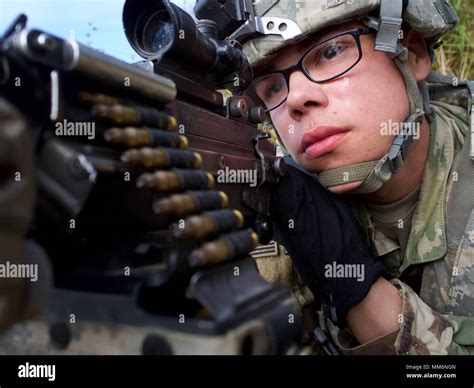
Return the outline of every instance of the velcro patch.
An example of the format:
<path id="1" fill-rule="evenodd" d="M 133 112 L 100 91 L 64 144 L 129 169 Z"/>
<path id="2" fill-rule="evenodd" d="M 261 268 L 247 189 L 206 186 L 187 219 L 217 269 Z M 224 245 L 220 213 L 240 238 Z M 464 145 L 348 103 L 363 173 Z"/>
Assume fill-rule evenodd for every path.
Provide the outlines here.
<path id="1" fill-rule="evenodd" d="M 263 245 L 258 246 L 254 251 L 250 252 L 250 254 L 253 258 L 274 257 L 279 255 L 279 249 L 278 245 L 275 241 L 271 241 L 269 244 Z"/>

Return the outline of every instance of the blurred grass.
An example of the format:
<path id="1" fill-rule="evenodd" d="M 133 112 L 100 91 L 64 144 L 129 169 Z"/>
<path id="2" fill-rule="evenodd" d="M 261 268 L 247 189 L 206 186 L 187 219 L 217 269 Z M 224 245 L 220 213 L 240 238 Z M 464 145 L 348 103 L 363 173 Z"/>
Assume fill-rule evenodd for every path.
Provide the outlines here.
<path id="1" fill-rule="evenodd" d="M 460 21 L 454 29 L 448 34 L 442 38 L 443 43 L 441 47 L 435 50 L 436 54 L 436 61 L 433 69 L 439 72 L 457 77 L 459 79 L 474 79 L 474 0 L 451 0 L 450 3 L 455 9 Z"/>

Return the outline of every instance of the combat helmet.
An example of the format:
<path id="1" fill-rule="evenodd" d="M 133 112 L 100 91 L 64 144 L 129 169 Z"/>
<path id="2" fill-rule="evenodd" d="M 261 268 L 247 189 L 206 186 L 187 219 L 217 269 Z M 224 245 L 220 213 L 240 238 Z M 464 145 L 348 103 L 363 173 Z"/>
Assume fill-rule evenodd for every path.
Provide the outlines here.
<path id="1" fill-rule="evenodd" d="M 434 49 L 439 43 L 439 38 L 451 30 L 459 20 L 448 1 L 430 0 L 268 0 L 247 0 L 247 10 L 249 16 L 247 22 L 234 32 L 229 38 L 237 40 L 243 44 L 243 48 L 251 63 L 255 67 L 268 63 L 275 57 L 278 50 L 287 45 L 298 42 L 327 27 L 356 19 L 376 31 L 374 50 L 388 53 L 402 74 L 407 90 L 410 112 L 403 125 L 404 130 L 396 136 L 389 150 L 381 159 L 324 171 L 318 174 L 321 183 L 327 187 L 355 181 L 363 181 L 362 185 L 352 192 L 365 193 L 377 191 L 393 174 L 401 169 L 413 134 L 409 129 L 422 121 L 425 113 L 430 113 L 427 84 L 423 81 L 418 83 L 409 72 L 406 63 L 409 51 L 400 43 L 402 23 L 421 34 L 426 40 L 432 61 L 434 57 Z"/>

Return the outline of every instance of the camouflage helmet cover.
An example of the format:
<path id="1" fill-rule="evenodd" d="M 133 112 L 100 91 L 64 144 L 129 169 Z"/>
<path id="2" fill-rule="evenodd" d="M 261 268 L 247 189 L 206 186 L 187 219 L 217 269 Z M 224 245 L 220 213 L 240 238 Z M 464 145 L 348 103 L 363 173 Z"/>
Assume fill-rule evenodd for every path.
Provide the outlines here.
<path id="1" fill-rule="evenodd" d="M 377 15 L 377 10 L 384 6 L 390 7 L 398 1 L 390 0 L 253 0 L 253 7 L 256 18 L 284 18 L 295 23 L 299 29 L 299 35 L 294 37 L 293 42 L 303 39 L 326 27 L 357 19 L 366 20 L 369 15 Z M 440 37 L 452 29 L 458 20 L 454 11 L 446 1 L 430 0 L 409 0 L 403 2 L 404 10 L 401 19 L 431 42 L 437 41 Z M 253 66 L 258 66 L 269 62 L 280 48 L 292 43 L 282 35 L 278 35 L 280 30 L 278 25 L 272 29 L 277 33 L 255 37 L 243 44 L 244 51 Z M 382 20 L 382 14 L 371 26 L 377 28 Z M 396 24 L 396 20 L 388 15 L 388 24 L 392 25 Z M 286 24 L 281 30 L 286 29 Z"/>
<path id="2" fill-rule="evenodd" d="M 409 102 L 409 115 L 404 122 L 406 128 L 422 121 L 425 114 L 430 112 L 429 99 L 425 81 L 417 82 L 409 71 L 406 63 L 408 55 L 407 49 L 400 41 L 403 21 L 427 40 L 432 58 L 433 43 L 453 28 L 458 21 L 456 14 L 447 1 L 432 0 L 265 0 L 253 0 L 253 7 L 250 7 L 250 16 L 243 28 L 244 33 L 236 31 L 233 38 L 239 40 L 239 32 L 245 53 L 254 68 L 267 63 L 274 57 L 279 49 L 308 37 L 324 28 L 352 20 L 359 20 L 369 27 L 377 31 L 373 50 L 388 52 L 404 78 Z M 389 150 L 381 159 L 323 171 L 318 174 L 319 181 L 327 187 L 348 183 L 343 174 L 350 173 L 353 182 L 363 180 L 362 186 L 351 192 L 356 193 L 367 193 L 376 191 L 401 168 L 412 137 L 409 133 L 403 133 L 395 137 Z M 250 40 L 245 41 L 249 34 L 245 35 L 252 23 Z M 255 37 L 253 30 L 263 35 Z M 266 124 L 268 130 L 271 123 L 270 119 Z"/>

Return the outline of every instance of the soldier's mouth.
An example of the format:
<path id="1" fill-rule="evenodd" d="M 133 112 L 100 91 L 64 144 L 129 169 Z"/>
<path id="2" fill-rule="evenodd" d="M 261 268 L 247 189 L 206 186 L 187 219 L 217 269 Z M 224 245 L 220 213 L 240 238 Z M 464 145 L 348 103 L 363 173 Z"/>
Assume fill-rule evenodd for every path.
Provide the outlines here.
<path id="1" fill-rule="evenodd" d="M 350 132 L 347 128 L 341 128 L 325 126 L 319 126 L 304 134 L 301 141 L 301 150 L 307 158 L 317 158 L 334 150 L 347 138 Z"/>

